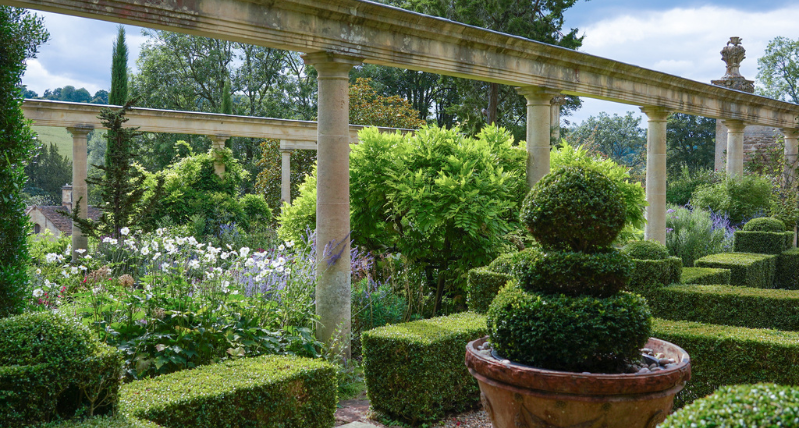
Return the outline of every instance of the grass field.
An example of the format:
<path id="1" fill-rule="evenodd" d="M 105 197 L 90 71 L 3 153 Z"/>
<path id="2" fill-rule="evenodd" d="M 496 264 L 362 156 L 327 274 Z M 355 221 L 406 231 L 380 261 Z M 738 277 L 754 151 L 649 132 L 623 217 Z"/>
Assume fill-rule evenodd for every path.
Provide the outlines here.
<path id="1" fill-rule="evenodd" d="M 33 126 L 33 130 L 38 134 L 39 141 L 48 147 L 50 143 L 54 143 L 58 148 L 59 154 L 64 155 L 71 163 L 72 159 L 72 136 L 62 127 L 55 127 Z"/>

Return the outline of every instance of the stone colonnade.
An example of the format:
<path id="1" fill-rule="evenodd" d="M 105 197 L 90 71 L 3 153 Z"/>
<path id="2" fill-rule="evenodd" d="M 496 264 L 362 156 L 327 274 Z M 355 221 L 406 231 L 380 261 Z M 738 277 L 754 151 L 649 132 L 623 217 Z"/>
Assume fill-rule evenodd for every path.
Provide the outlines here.
<path id="1" fill-rule="evenodd" d="M 72 185 L 72 208 L 79 207 L 78 216 L 85 219 L 88 218 L 88 187 L 86 181 L 88 170 L 88 162 L 87 137 L 90 132 L 94 130 L 94 125 L 84 125 L 65 128 L 73 136 L 73 144 L 72 148 L 73 152 Z M 77 250 L 86 250 L 88 247 L 88 237 L 84 235 L 78 226 L 73 221 L 72 232 L 72 260 L 76 261 L 80 254 Z"/>

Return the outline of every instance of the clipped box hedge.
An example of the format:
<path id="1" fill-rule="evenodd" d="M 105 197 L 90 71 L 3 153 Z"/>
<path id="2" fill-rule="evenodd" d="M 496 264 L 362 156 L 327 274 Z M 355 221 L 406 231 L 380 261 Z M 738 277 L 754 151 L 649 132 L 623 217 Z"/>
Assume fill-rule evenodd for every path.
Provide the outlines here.
<path id="1" fill-rule="evenodd" d="M 681 346 L 691 356 L 692 378 L 675 399 L 675 406 L 679 407 L 712 393 L 721 386 L 747 383 L 770 382 L 787 385 L 799 385 L 799 332 L 793 332 L 725 326 L 693 322 L 664 320 L 655 318 L 653 336 Z"/>
<path id="2" fill-rule="evenodd" d="M 470 311 L 481 313 L 486 313 L 490 304 L 499 291 L 499 289 L 512 279 L 511 275 L 502 273 L 494 272 L 485 267 L 470 269 L 468 274 L 467 285 L 467 304 Z"/>
<path id="3" fill-rule="evenodd" d="M 128 420 L 144 420 L 168 428 L 192 427 L 223 428 L 245 427 L 294 428 L 328 428 L 333 426 L 337 400 L 336 369 L 324 360 L 271 355 L 229 361 L 129 383 L 122 387 L 120 399 L 120 413 Z"/>
<path id="4" fill-rule="evenodd" d="M 708 285 L 719 284 L 725 285 L 730 283 L 731 272 L 729 269 L 713 268 L 689 267 L 683 268 L 680 282 L 684 284 L 704 284 Z"/>
<path id="5" fill-rule="evenodd" d="M 729 269 L 731 273 L 730 280 L 730 284 L 755 288 L 774 288 L 774 282 L 776 271 L 777 259 L 776 255 L 745 253 L 721 253 L 706 256 L 695 261 L 695 267 L 718 268 Z"/>
<path id="6" fill-rule="evenodd" d="M 654 260 L 632 259 L 635 265 L 632 277 L 627 287 L 632 291 L 639 292 L 649 288 L 662 286 L 680 282 L 682 271 L 682 259 L 675 257 L 670 257 L 660 260 Z"/>
<path id="7" fill-rule="evenodd" d="M 477 406 L 479 402 L 479 389 L 476 381 L 469 373 L 464 363 L 466 343 L 487 335 L 486 319 L 483 315 L 467 312 L 448 316 L 382 327 L 362 333 L 364 371 L 370 403 L 373 409 L 393 417 L 415 424 L 439 420 L 449 412 L 458 412 Z"/>
<path id="8" fill-rule="evenodd" d="M 780 254 L 778 260 L 777 272 L 775 280 L 777 287 L 786 289 L 795 290 L 799 290 L 799 248 L 792 248 Z"/>
<path id="9" fill-rule="evenodd" d="M 21 427 L 62 418 L 68 419 L 78 414 L 94 415 L 112 412 L 116 406 L 121 380 L 123 359 L 117 350 L 99 342 L 89 329 L 77 320 L 48 312 L 41 312 L 0 319 L 0 426 L 6 428 Z"/>
<path id="10" fill-rule="evenodd" d="M 37 425 L 36 428 L 163 428 L 158 425 L 151 422 L 133 418 L 127 418 L 121 415 L 113 416 L 101 416 L 80 420 L 60 421 Z"/>
<path id="11" fill-rule="evenodd" d="M 753 328 L 767 328 L 783 330 L 799 330 L 799 290 L 774 290 L 725 285 L 674 285 L 650 290 L 645 294 L 654 316 L 668 319 L 692 321 L 715 324 Z"/>
<path id="12" fill-rule="evenodd" d="M 772 254 L 777 255 L 791 248 L 793 241 L 793 232 L 777 232 L 755 231 L 744 231 L 740 230 L 734 232 L 734 251 L 745 253 Z"/>

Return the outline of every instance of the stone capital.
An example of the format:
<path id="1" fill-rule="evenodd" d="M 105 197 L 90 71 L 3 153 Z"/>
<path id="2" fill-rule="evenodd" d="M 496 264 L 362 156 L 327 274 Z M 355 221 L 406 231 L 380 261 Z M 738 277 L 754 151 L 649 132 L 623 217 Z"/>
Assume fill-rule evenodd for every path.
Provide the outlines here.
<path id="1" fill-rule="evenodd" d="M 527 100 L 529 105 L 549 105 L 554 98 L 560 95 L 561 91 L 556 89 L 536 86 L 525 86 L 523 87 L 517 87 L 516 90 L 519 94 L 524 96 Z"/>
<path id="2" fill-rule="evenodd" d="M 723 120 L 723 123 L 727 128 L 730 132 L 737 133 L 743 132 L 746 126 L 746 124 L 742 120 L 732 119 L 727 120 Z"/>
<path id="3" fill-rule="evenodd" d="M 278 149 L 281 154 L 285 155 L 289 155 L 293 154 L 294 150 L 294 149 L 293 149 L 282 148 Z"/>
<path id="4" fill-rule="evenodd" d="M 664 107 L 656 106 L 645 106 L 639 108 L 643 113 L 647 115 L 648 121 L 666 121 L 668 117 L 673 111 L 673 110 Z"/>
<path id="5" fill-rule="evenodd" d="M 303 60 L 306 65 L 313 65 L 319 73 L 319 78 L 332 77 L 348 77 L 348 74 L 352 67 L 362 64 L 364 58 L 324 51 L 302 55 Z"/>
<path id="6" fill-rule="evenodd" d="M 781 131 L 785 138 L 794 139 L 795 139 L 799 138 L 799 129 L 795 128 L 782 128 Z"/>
<path id="7" fill-rule="evenodd" d="M 74 137 L 81 136 L 85 136 L 94 130 L 94 126 L 90 124 L 78 124 L 71 127 L 67 127 L 66 130 Z"/>

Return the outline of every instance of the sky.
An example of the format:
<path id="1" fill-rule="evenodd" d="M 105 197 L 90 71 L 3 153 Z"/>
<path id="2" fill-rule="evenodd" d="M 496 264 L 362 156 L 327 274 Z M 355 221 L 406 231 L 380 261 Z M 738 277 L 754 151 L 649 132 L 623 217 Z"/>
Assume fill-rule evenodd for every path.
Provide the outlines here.
<path id="1" fill-rule="evenodd" d="M 747 79 L 754 80 L 757 74 L 757 58 L 762 56 L 769 41 L 778 36 L 799 39 L 799 27 L 795 24 L 799 13 L 799 2 L 792 0 L 711 0 L 701 1 L 679 0 L 578 0 L 577 4 L 566 11 L 564 29 L 576 27 L 585 38 L 579 51 L 703 82 L 721 78 L 726 70 L 719 53 L 731 36 L 741 37 L 747 53 L 740 70 Z M 36 12 L 42 15 L 46 26 L 51 35 L 50 41 L 42 47 L 36 59 L 29 60 L 22 83 L 40 95 L 46 90 L 71 85 L 77 88 L 85 87 L 93 95 L 98 89 L 110 89 L 111 50 L 116 36 L 118 24 L 50 13 Z M 640 117 L 639 107 L 584 98 L 582 108 L 567 119 L 577 123 L 601 112 L 623 115 L 630 110 Z M 129 67 L 135 71 L 140 47 L 146 40 L 139 27 L 125 26 L 129 53 Z"/>

